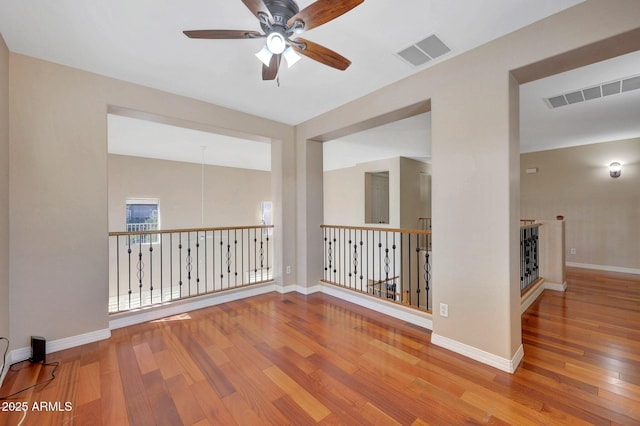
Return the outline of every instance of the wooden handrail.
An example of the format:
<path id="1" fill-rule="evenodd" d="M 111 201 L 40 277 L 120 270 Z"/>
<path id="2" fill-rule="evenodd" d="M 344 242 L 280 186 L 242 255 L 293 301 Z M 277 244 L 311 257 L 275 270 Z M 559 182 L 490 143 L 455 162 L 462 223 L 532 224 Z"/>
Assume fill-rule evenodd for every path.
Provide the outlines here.
<path id="1" fill-rule="evenodd" d="M 542 223 L 532 223 L 534 224 L 520 225 L 520 229 L 526 229 L 530 228 L 539 227 L 543 225 Z"/>
<path id="2" fill-rule="evenodd" d="M 180 233 L 196 232 L 215 231 L 235 230 L 256 229 L 265 229 L 274 228 L 274 225 L 255 225 L 253 226 L 246 226 L 224 227 L 198 228 L 173 229 L 165 230 L 158 230 L 131 232 L 109 232 L 108 236 L 122 236 L 147 235 L 157 234 Z"/>
<path id="3" fill-rule="evenodd" d="M 367 227 L 348 226 L 334 225 L 320 225 L 321 228 L 347 229 L 350 230 L 375 231 L 381 231 L 399 233 L 405 233 L 421 235 L 431 235 L 433 231 L 429 230 L 401 229 L 395 228 L 389 228 Z"/>

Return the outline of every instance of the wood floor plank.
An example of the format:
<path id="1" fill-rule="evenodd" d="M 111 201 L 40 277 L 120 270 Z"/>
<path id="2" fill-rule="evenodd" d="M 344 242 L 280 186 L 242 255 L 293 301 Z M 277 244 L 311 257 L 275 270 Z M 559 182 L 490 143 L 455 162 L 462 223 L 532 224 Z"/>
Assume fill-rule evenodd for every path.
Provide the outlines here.
<path id="1" fill-rule="evenodd" d="M 143 375 L 158 369 L 158 366 L 154 358 L 154 356 L 150 346 L 146 343 L 142 343 L 133 346 L 133 348 L 140 371 Z"/>
<path id="2" fill-rule="evenodd" d="M 272 366 L 264 370 L 264 373 L 277 385 L 299 406 L 312 418 L 317 422 L 330 414 L 330 410 L 322 404 L 311 394 L 276 366 Z"/>
<path id="3" fill-rule="evenodd" d="M 192 390 L 185 379 L 183 375 L 177 375 L 166 381 L 168 391 L 171 397 L 171 400 L 175 406 L 179 418 L 172 422 L 172 424 L 182 424 L 189 425 L 194 424 L 206 418 Z"/>
<path id="4" fill-rule="evenodd" d="M 77 402 L 78 406 L 100 399 L 100 362 L 93 362 L 93 363 L 81 366 L 79 372 L 78 395 Z"/>
<path id="5" fill-rule="evenodd" d="M 236 424 L 236 421 L 225 405 L 223 401 L 211 386 L 208 381 L 204 380 L 190 385 L 191 391 L 194 396 L 207 420 L 212 424 L 231 425 Z"/>
<path id="6" fill-rule="evenodd" d="M 514 374 L 505 373 L 430 344 L 430 331 L 323 294 L 271 293 L 111 331 L 111 339 L 47 355 L 48 361 L 61 363 L 52 382 L 35 386 L 10 400 L 32 403 L 71 402 L 72 411 L 28 411 L 24 425 L 116 425 L 165 424 L 205 425 L 286 424 L 364 424 L 441 425 L 476 424 L 507 425 L 547 424 L 640 425 L 640 276 L 567 268 L 567 292 L 546 291 L 522 316 L 523 361 Z M 27 363 L 11 367 L 0 392 L 0 396 L 49 380 L 53 367 Z M 0 426 L 18 424 L 22 413 L 0 413 Z"/>

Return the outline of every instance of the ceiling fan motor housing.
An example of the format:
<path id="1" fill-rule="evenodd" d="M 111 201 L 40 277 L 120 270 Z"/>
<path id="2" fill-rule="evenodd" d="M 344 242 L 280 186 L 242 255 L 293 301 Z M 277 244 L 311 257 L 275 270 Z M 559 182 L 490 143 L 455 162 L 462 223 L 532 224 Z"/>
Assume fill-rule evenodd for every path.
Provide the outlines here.
<path id="1" fill-rule="evenodd" d="M 288 20 L 299 12 L 299 8 L 295 1 L 291 0 L 264 0 L 264 3 L 271 13 L 274 19 L 274 23 L 280 25 L 286 26 Z"/>

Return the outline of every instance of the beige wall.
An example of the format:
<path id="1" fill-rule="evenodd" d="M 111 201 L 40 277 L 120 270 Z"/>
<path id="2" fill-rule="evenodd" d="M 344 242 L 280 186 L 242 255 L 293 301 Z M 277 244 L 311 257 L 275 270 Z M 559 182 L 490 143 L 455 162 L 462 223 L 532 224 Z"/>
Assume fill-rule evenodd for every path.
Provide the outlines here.
<path id="1" fill-rule="evenodd" d="M 190 163 L 117 155 L 108 155 L 109 231 L 124 231 L 126 220 L 126 199 L 131 198 L 159 198 L 162 229 L 180 229 L 201 227 L 236 226 L 257 225 L 261 223 L 261 201 L 271 201 L 271 191 L 270 172 L 218 166 L 205 166 L 204 177 L 204 223 L 202 223 L 201 194 L 202 171 L 201 165 Z"/>
<path id="2" fill-rule="evenodd" d="M 442 344 L 465 352 L 463 344 L 510 361 L 521 347 L 518 277 L 520 197 L 518 122 L 518 82 L 510 76 L 510 71 L 583 47 L 637 28 L 640 21 L 640 2 L 633 0 L 602 1 L 589 0 L 574 7 L 466 53 L 457 56 L 297 126 L 298 145 L 310 139 L 321 140 L 326 135 L 339 134 L 341 130 L 426 100 L 431 100 L 433 173 L 432 200 L 434 264 L 433 268 L 434 306 L 446 302 L 449 306 L 449 318 L 440 317 L 436 308 L 433 318 L 434 338 Z M 307 216 L 307 226 L 318 226 L 323 220 L 321 213 Z M 581 50 L 582 57 L 599 55 L 607 51 Z M 640 49 L 640 39 L 626 38 L 626 43 Z M 557 69 L 566 65 L 561 59 L 549 64 Z M 306 199 L 299 201 L 299 211 L 306 211 Z M 547 68 L 535 72 L 553 74 L 555 69 Z"/>
<path id="3" fill-rule="evenodd" d="M 521 172 L 522 216 L 545 220 L 553 219 L 558 215 L 564 215 L 566 223 L 566 241 L 565 254 L 567 262 L 623 268 L 640 269 L 640 138 L 523 154 L 521 158 Z M 617 160 L 624 164 L 621 177 L 614 179 L 609 176 L 607 164 Z M 526 168 L 538 168 L 538 174 L 526 174 Z M 576 248 L 576 255 L 571 255 L 570 248 Z"/>
<path id="4" fill-rule="evenodd" d="M 42 335 L 50 341 L 108 328 L 107 301 L 108 293 L 107 110 L 113 106 L 203 125 L 274 139 L 281 157 L 273 160 L 281 166 L 271 173 L 276 189 L 271 196 L 279 202 L 275 210 L 276 225 L 282 232 L 274 237 L 286 263 L 295 259 L 295 246 L 283 244 L 295 240 L 295 197 L 283 190 L 296 184 L 291 179 L 294 168 L 294 129 L 289 126 L 208 104 L 16 54 L 10 53 L 10 124 L 11 132 L 10 215 L 11 249 L 10 272 L 11 333 L 15 347 L 28 347 L 30 335 Z"/>
<path id="5" fill-rule="evenodd" d="M 323 198 L 324 202 L 324 223 L 330 225 L 359 226 L 373 226 L 365 222 L 365 173 L 389 171 L 389 224 L 375 224 L 379 227 L 400 228 L 400 157 L 387 159 L 363 163 L 351 167 L 323 172 L 324 188 Z"/>
<path id="6" fill-rule="evenodd" d="M 401 157 L 387 159 L 358 164 L 352 167 L 323 172 L 324 188 L 324 218 L 325 224 L 350 226 L 373 226 L 365 222 L 365 173 L 374 172 L 389 171 L 389 224 L 374 224 L 378 227 L 417 229 L 419 217 L 427 217 L 431 213 L 430 194 L 421 192 L 420 180 L 422 173 L 430 173 L 431 165 L 407 158 Z"/>
<path id="7" fill-rule="evenodd" d="M 418 218 L 423 217 L 430 217 L 431 213 L 431 165 L 407 158 L 401 156 L 400 161 L 400 228 L 409 229 L 419 229 Z"/>
<path id="8" fill-rule="evenodd" d="M 9 323 L 10 315 L 9 292 L 9 180 L 9 52 L 3 38 L 0 33 L 0 336 L 9 338 L 10 327 Z M 4 348 L 3 344 L 0 349 Z"/>

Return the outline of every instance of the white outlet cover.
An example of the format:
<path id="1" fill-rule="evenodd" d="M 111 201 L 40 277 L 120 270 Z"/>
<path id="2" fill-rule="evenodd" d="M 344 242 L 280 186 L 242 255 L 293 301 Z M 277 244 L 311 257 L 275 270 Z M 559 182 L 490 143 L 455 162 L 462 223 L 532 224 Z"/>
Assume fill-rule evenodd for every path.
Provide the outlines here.
<path id="1" fill-rule="evenodd" d="M 440 316 L 444 317 L 448 317 L 448 305 L 443 303 L 440 303 Z"/>

